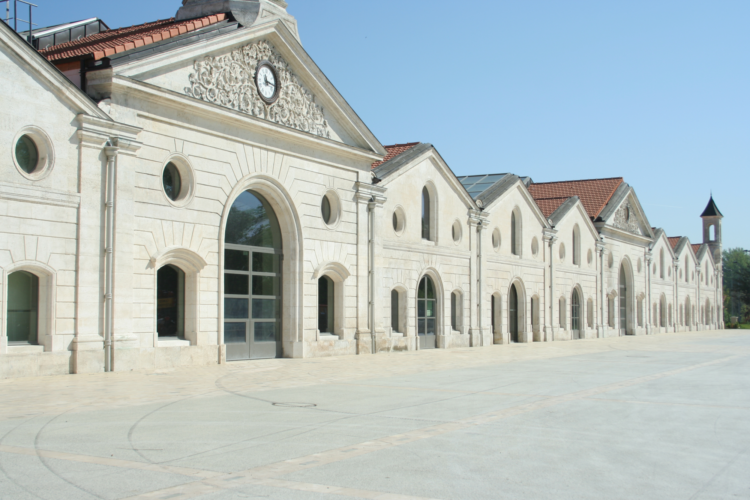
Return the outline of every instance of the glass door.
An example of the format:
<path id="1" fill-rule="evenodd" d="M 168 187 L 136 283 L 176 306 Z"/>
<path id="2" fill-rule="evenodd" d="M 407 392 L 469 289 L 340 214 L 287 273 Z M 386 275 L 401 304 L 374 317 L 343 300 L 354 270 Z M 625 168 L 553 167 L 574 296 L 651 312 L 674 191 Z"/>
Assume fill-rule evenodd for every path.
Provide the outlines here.
<path id="1" fill-rule="evenodd" d="M 436 317 L 437 319 L 435 288 L 430 277 L 426 276 L 420 282 L 418 290 L 417 316 L 419 345 L 420 349 L 434 349 L 436 346 Z"/>
<path id="2" fill-rule="evenodd" d="M 247 247 L 227 244 L 225 251 L 224 296 L 224 340 L 227 347 L 227 360 L 273 358 L 281 355 L 280 331 L 281 277 L 281 254 L 273 249 Z"/>

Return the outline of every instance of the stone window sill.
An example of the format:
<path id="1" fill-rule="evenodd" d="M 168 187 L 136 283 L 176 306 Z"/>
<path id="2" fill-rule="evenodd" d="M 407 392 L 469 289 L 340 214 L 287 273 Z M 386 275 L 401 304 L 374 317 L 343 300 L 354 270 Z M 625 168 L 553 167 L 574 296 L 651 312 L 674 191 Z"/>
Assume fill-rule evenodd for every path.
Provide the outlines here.
<path id="1" fill-rule="evenodd" d="M 187 347 L 191 346 L 190 341 L 177 338 L 165 338 L 162 340 L 161 338 L 157 343 L 157 347 Z"/>

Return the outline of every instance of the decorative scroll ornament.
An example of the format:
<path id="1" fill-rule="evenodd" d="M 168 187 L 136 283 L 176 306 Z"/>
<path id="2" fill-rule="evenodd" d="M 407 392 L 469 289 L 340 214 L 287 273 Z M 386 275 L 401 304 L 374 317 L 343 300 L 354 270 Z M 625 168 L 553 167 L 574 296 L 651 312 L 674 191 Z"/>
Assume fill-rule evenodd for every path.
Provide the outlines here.
<path id="1" fill-rule="evenodd" d="M 627 231 L 633 234 L 639 235 L 643 235 L 640 225 L 630 204 L 626 202 L 616 211 L 613 223 L 614 227 Z"/>
<path id="2" fill-rule="evenodd" d="M 185 87 L 185 93 L 190 96 L 292 128 L 326 138 L 331 138 L 331 130 L 320 106 L 316 104 L 312 93 L 304 87 L 284 60 L 267 41 L 263 40 L 235 50 L 230 54 L 218 57 L 207 57 L 202 61 L 195 61 L 194 66 L 195 72 L 189 75 L 190 87 Z M 254 79 L 258 63 L 264 60 L 269 60 L 276 70 L 281 84 L 279 98 L 272 104 L 268 105 L 259 97 Z"/>

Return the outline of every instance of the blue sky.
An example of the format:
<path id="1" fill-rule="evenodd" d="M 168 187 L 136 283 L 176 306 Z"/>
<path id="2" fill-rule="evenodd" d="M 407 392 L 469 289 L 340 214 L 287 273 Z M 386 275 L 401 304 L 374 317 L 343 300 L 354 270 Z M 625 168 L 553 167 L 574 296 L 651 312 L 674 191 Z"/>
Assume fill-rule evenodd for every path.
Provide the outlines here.
<path id="1" fill-rule="evenodd" d="M 750 3 L 746 0 L 698 1 L 489 1 L 461 2 L 441 0 L 289 0 L 289 12 L 297 18 L 304 47 L 383 144 L 414 141 L 432 142 L 457 175 L 504 172 L 531 176 L 536 182 L 622 176 L 634 187 L 652 225 L 665 228 L 668 234 L 702 241 L 700 216 L 711 191 L 724 214 L 724 248 L 739 246 L 750 249 L 750 234 L 747 223 L 750 173 Z M 98 16 L 114 28 L 173 16 L 181 0 L 111 2 L 99 0 L 59 1 L 39 0 L 35 18 L 41 26 Z"/>

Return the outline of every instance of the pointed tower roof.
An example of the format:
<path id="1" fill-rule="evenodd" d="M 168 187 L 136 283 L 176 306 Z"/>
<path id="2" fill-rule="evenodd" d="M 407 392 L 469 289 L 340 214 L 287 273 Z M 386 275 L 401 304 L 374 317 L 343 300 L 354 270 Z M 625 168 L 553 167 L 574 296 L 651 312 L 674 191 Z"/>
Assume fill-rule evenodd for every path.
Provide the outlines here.
<path id="1" fill-rule="evenodd" d="M 714 201 L 712 195 L 706 208 L 700 217 L 723 217 L 723 215 L 718 208 Z"/>

